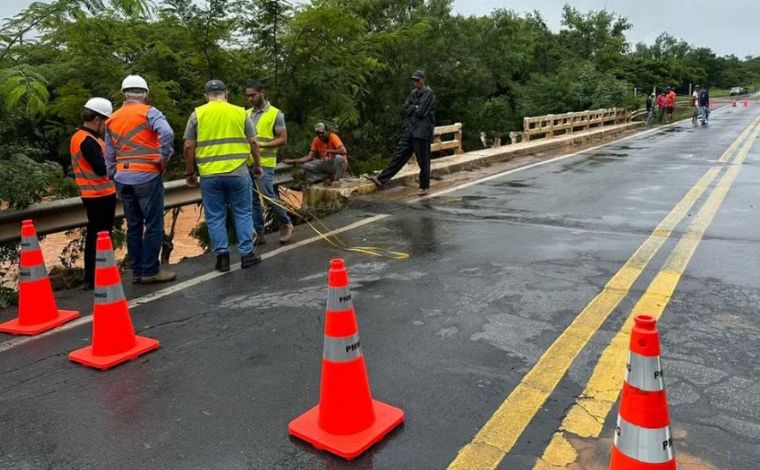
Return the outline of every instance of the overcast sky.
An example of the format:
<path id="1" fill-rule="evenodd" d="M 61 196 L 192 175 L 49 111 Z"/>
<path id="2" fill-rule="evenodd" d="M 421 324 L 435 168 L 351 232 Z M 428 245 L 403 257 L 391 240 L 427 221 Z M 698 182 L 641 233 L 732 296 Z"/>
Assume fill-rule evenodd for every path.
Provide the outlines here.
<path id="1" fill-rule="evenodd" d="M 561 11 L 563 4 L 570 4 L 582 11 L 602 9 L 608 9 L 628 18 L 633 25 L 628 37 L 631 44 L 638 42 L 652 43 L 659 34 L 665 31 L 694 45 L 710 47 L 719 54 L 734 54 L 740 57 L 749 55 L 760 56 L 760 42 L 757 37 L 760 26 L 760 0 L 694 0 L 688 1 L 674 0 L 469 0 L 454 0 L 455 12 L 465 15 L 488 15 L 493 9 L 502 8 L 523 12 L 537 9 L 547 21 L 550 27 L 556 30 L 560 28 Z M 0 0 L 0 18 L 6 18 L 17 13 L 30 4 L 33 0 Z"/>

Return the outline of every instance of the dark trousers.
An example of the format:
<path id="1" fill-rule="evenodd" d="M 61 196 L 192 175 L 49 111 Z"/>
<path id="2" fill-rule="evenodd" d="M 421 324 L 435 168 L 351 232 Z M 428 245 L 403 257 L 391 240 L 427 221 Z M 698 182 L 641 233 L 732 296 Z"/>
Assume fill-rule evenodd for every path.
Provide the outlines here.
<path id="1" fill-rule="evenodd" d="M 92 198 L 81 198 L 86 209 L 88 222 L 86 228 L 85 250 L 84 261 L 84 282 L 93 284 L 94 282 L 96 243 L 98 232 L 103 231 L 108 231 L 110 235 L 114 222 L 114 216 L 116 204 L 116 194 L 112 195 Z"/>
<path id="2" fill-rule="evenodd" d="M 382 171 L 377 179 L 383 184 L 387 183 L 393 176 L 399 172 L 408 161 L 413 153 L 416 155 L 417 161 L 420 168 L 419 181 L 419 187 L 427 190 L 430 186 L 430 140 L 413 137 L 408 133 L 401 137 L 397 144 L 395 151 L 389 166 Z"/>

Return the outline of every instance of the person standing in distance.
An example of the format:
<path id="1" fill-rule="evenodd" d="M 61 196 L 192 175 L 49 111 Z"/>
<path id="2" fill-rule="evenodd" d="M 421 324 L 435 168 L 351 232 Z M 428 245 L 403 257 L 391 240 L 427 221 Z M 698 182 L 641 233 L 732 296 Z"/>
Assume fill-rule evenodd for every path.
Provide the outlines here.
<path id="1" fill-rule="evenodd" d="M 222 272 L 230 271 L 229 242 L 227 232 L 227 207 L 231 209 L 237 236 L 242 269 L 261 263 L 261 257 L 254 252 L 253 237 L 252 193 L 253 185 L 246 163 L 252 159 L 254 176 L 259 179 L 263 173 L 260 163 L 254 128 L 244 109 L 227 102 L 227 88 L 221 80 L 209 80 L 203 89 L 208 103 L 195 109 L 188 121 L 184 135 L 184 152 L 187 187 L 198 187 L 195 169 L 196 162 L 201 179 L 200 186 L 205 216 L 213 252 L 217 256 L 215 270 Z"/>
<path id="2" fill-rule="evenodd" d="M 398 142 L 390 164 L 377 177 L 373 176 L 366 177 L 379 188 L 383 187 L 389 180 L 403 168 L 413 153 L 415 154 L 420 168 L 418 197 L 427 195 L 430 187 L 430 148 L 432 141 L 435 124 L 435 117 L 436 97 L 432 90 L 427 84 L 426 76 L 423 70 L 416 70 L 411 77 L 414 84 L 414 88 L 409 95 L 403 105 L 400 112 L 402 117 L 406 119 L 406 128 Z"/>
<path id="3" fill-rule="evenodd" d="M 257 191 L 268 198 L 282 204 L 274 186 L 278 149 L 287 144 L 287 130 L 283 113 L 266 100 L 265 87 L 260 81 L 249 81 L 246 86 L 246 95 L 252 107 L 246 111 L 256 130 L 256 137 L 258 144 L 263 172 L 263 176 L 255 182 Z M 293 230 L 293 224 L 285 209 L 276 204 L 269 204 L 278 218 L 280 226 L 280 243 L 285 244 L 292 240 Z M 262 204 L 258 194 L 253 196 L 253 207 L 254 225 L 256 232 L 256 245 L 265 244 L 264 234 L 265 228 L 265 220 Z"/>
<path id="4" fill-rule="evenodd" d="M 92 290 L 94 286 L 96 243 L 98 231 L 106 231 L 111 232 L 113 227 L 116 202 L 116 191 L 114 183 L 109 179 L 105 162 L 105 144 L 101 137 L 105 128 L 106 121 L 112 114 L 112 105 L 109 100 L 102 98 L 92 98 L 86 102 L 82 113 L 83 123 L 71 138 L 70 145 L 71 162 L 76 184 L 87 214 L 87 221 L 84 256 L 84 265 L 83 290 Z"/>
<path id="5" fill-rule="evenodd" d="M 173 142 L 174 134 L 165 116 L 157 109 L 147 104 L 148 90 L 147 82 L 139 75 L 130 75 L 123 80 L 121 87 L 124 100 L 122 107 L 111 115 L 106 124 L 106 162 L 108 173 L 115 182 L 118 193 L 123 203 L 127 227 L 127 246 L 132 272 L 132 283 L 152 283 L 167 282 L 176 279 L 176 273 L 160 269 L 159 257 L 164 235 L 164 189 L 162 177 L 168 162 L 174 152 Z"/>
<path id="6" fill-rule="evenodd" d="M 674 121 L 674 113 L 676 106 L 676 101 L 677 99 L 675 91 L 670 87 L 668 87 L 668 90 L 665 96 L 666 111 L 668 122 L 672 124 Z"/>

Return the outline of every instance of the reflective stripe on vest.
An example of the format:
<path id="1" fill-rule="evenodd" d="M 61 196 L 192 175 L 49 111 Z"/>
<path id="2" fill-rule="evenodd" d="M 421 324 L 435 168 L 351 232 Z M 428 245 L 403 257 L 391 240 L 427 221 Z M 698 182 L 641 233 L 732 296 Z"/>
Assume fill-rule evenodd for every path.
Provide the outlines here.
<path id="1" fill-rule="evenodd" d="M 652 357 L 648 356 L 644 356 L 630 351 L 627 366 L 626 382 L 631 386 L 643 391 L 659 391 L 664 390 L 663 373 L 659 356 Z"/>
<path id="2" fill-rule="evenodd" d="M 116 154 L 116 172 L 128 171 L 160 173 L 160 163 L 160 145 L 157 133 L 150 129 L 147 116 L 151 106 L 139 103 L 126 103 L 110 117 L 106 123 Z"/>
<path id="3" fill-rule="evenodd" d="M 269 142 L 275 139 L 274 128 L 277 116 L 280 110 L 270 104 L 269 108 L 261 115 L 256 125 L 257 137 L 257 142 Z M 275 168 L 277 165 L 277 156 L 278 148 L 274 147 L 270 148 L 260 148 L 261 166 L 264 167 Z M 253 108 L 247 110 L 249 117 L 253 115 Z"/>
<path id="4" fill-rule="evenodd" d="M 655 464 L 665 463 L 670 461 L 674 458 L 672 437 L 669 426 L 661 428 L 652 429 L 640 427 L 626 421 L 619 415 L 614 438 L 614 444 L 617 449 L 625 455 L 642 463 Z"/>
<path id="5" fill-rule="evenodd" d="M 245 122 L 247 118 L 246 111 L 242 108 L 223 101 L 213 101 L 195 109 L 198 124 L 196 154 L 196 160 L 200 175 L 204 176 L 231 172 L 245 163 L 251 158 L 251 147 L 245 135 Z"/>
<path id="6" fill-rule="evenodd" d="M 79 129 L 72 137 L 70 145 L 71 162 L 76 184 L 81 198 L 91 198 L 112 195 L 116 192 L 114 183 L 109 179 L 107 175 L 96 175 L 89 162 L 83 156 L 81 150 L 81 145 L 87 137 L 93 137 L 101 148 L 101 154 L 105 156 L 105 143 L 100 139 L 91 135 L 86 131 Z"/>
<path id="7" fill-rule="evenodd" d="M 353 335 L 344 337 L 336 337 L 324 336 L 324 347 L 323 358 L 332 362 L 348 362 L 356 359 L 361 356 L 361 351 L 358 333 Z"/>
<path id="8" fill-rule="evenodd" d="M 329 287 L 328 292 L 327 310 L 335 312 L 347 311 L 352 308 L 352 299 L 349 287 Z"/>

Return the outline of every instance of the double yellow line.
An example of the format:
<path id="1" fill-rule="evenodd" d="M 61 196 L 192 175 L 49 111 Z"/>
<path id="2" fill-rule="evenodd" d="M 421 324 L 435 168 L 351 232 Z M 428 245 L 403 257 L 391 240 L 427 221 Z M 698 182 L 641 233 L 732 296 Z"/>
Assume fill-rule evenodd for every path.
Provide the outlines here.
<path id="1" fill-rule="evenodd" d="M 659 317 L 667 304 L 682 273 L 737 175 L 741 165 L 760 132 L 760 117 L 744 130 L 720 158 L 717 165 L 711 167 L 658 225 L 651 234 L 621 268 L 544 353 L 533 367 L 475 436 L 471 442 L 462 448 L 449 466 L 449 470 L 496 468 L 513 446 L 559 383 L 576 357 L 617 306 L 628 294 L 631 287 L 675 229 L 705 192 L 740 146 L 745 143 L 738 155 L 709 197 L 633 311 L 642 312 Z M 628 332 L 632 321 L 632 314 L 601 357 L 585 390 L 566 416 L 559 431 L 555 435 L 535 468 L 541 469 L 567 465 L 575 460 L 577 454 L 564 436 L 565 430 L 586 438 L 599 436 L 605 418 L 616 399 L 622 383 Z"/>

